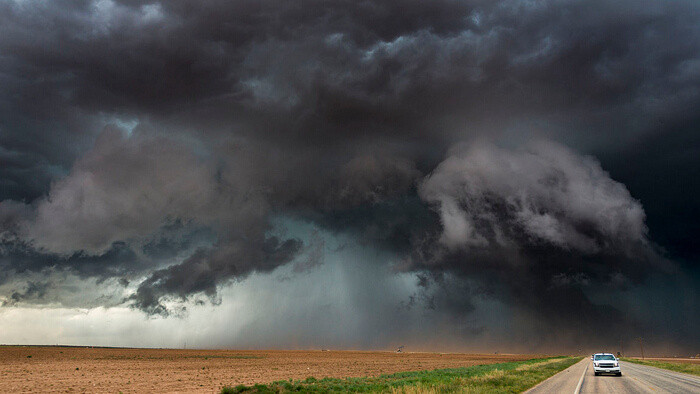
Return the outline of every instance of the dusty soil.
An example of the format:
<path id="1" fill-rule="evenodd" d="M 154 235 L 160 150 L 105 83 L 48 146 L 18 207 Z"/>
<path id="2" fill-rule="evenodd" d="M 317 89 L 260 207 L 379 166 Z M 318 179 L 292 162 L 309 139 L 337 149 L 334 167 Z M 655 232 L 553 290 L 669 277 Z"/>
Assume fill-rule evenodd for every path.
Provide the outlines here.
<path id="1" fill-rule="evenodd" d="M 521 355 L 498 355 L 340 351 L 260 351 L 143 349 L 51 347 L 0 346 L 0 392 L 169 392 L 217 392 L 225 385 L 264 383 L 278 380 L 307 378 L 372 376 L 402 371 L 445 368 L 528 359 L 533 356 Z"/>

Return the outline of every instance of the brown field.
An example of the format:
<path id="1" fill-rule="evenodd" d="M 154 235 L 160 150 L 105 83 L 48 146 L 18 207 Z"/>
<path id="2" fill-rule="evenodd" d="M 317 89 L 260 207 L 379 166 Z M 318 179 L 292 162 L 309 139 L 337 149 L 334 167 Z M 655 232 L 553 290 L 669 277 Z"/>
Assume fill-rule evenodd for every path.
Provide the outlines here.
<path id="1" fill-rule="evenodd" d="M 278 380 L 331 377 L 347 377 L 370 376 L 396 372 L 456 367 L 528 359 L 534 356 L 520 355 L 501 355 L 373 352 L 359 351 L 265 351 L 148 349 L 0 346 L 0 392 L 169 392 L 217 392 L 225 385 L 264 383 Z"/>

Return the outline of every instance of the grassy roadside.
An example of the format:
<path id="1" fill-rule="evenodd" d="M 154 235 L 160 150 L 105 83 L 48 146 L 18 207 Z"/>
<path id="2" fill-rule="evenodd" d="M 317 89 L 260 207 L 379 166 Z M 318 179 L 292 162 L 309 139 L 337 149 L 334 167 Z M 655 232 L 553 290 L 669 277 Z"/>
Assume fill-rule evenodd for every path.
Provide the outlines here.
<path id="1" fill-rule="evenodd" d="M 301 381 L 280 381 L 265 385 L 226 387 L 222 389 L 221 394 L 246 393 L 265 393 L 308 392 L 324 393 L 331 392 L 387 392 L 407 394 L 420 393 L 519 393 L 581 360 L 581 357 L 554 357 L 556 358 L 534 359 L 525 361 L 483 365 L 460 368 L 422 371 L 403 372 L 375 377 L 350 378 L 344 379 L 332 378 L 316 379 L 311 377 Z"/>
<path id="2" fill-rule="evenodd" d="M 687 373 L 693 375 L 700 376 L 700 364 L 695 364 L 679 362 L 669 362 L 653 360 L 643 360 L 632 358 L 622 358 L 622 360 L 638 364 L 650 366 L 670 370 L 677 372 Z"/>

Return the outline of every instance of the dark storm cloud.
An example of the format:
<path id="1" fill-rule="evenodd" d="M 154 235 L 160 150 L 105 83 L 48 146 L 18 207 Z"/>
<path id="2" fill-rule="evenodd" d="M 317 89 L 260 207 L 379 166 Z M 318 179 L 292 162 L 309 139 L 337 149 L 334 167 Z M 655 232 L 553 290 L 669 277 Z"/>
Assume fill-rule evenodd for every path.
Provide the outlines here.
<path id="1" fill-rule="evenodd" d="M 495 246 L 508 248 L 525 242 L 551 245 L 567 250 L 589 254 L 597 253 L 603 250 L 625 252 L 647 243 L 644 211 L 640 203 L 632 198 L 625 186 L 612 180 L 595 159 L 578 155 L 558 145 L 541 142 L 516 153 L 486 144 L 454 149 L 449 155 L 421 184 L 419 190 L 420 196 L 429 203 L 435 204 L 439 212 L 443 229 L 440 240 L 448 249 L 464 249 Z"/>
<path id="2" fill-rule="evenodd" d="M 247 153 L 230 151 L 225 160 L 215 161 L 209 157 L 198 157 L 180 141 L 154 135 L 138 130 L 128 137 L 123 130 L 107 129 L 102 133 L 92 149 L 76 162 L 68 176 L 55 183 L 47 197 L 36 201 L 32 214 L 21 217 L 16 212 L 28 209 L 11 201 L 7 208 L 7 238 L 32 240 L 20 251 L 33 256 L 38 269 L 60 262 L 64 267 L 75 263 L 78 273 L 91 273 L 96 276 L 113 277 L 124 275 L 125 262 L 113 257 L 122 255 L 121 250 L 129 254 L 126 261 L 143 265 L 169 256 L 177 261 L 177 253 L 197 245 L 195 232 L 185 232 L 188 241 L 183 245 L 176 240 L 182 235 L 183 221 L 190 228 L 204 227 L 203 241 L 207 240 L 207 233 L 214 232 L 214 246 L 208 251 L 196 250 L 180 264 L 153 272 L 140 286 L 135 298 L 137 306 L 154 313 L 167 313 L 157 300 L 168 295 L 182 298 L 195 293 L 203 293 L 213 298 L 216 294 L 216 286 L 234 278 L 242 278 L 254 271 L 265 272 L 291 260 L 301 248 L 300 241 L 293 239 L 282 240 L 268 234 L 270 209 L 265 198 L 263 179 L 256 179 L 257 170 L 249 167 Z M 16 256 L 9 258 L 9 266 L 15 270 L 30 269 Z M 91 265 L 77 265 L 83 258 L 99 270 L 89 271 Z"/>
<path id="3" fill-rule="evenodd" d="M 1 49 L 9 55 L 6 67 L 14 77 L 14 100 L 6 99 L 21 114 L 40 111 L 30 118 L 58 120 L 50 124 L 68 125 L 67 115 L 85 121 L 96 113 L 112 116 L 155 118 L 188 128 L 238 132 L 271 143 L 282 140 L 344 147 L 346 139 L 352 141 L 350 151 L 375 144 L 380 135 L 387 149 L 398 150 L 434 163 L 448 143 L 477 133 L 500 134 L 517 122 L 523 129 L 544 128 L 543 132 L 581 141 L 580 129 L 593 130 L 604 144 L 611 126 L 620 129 L 618 140 L 626 141 L 625 134 L 660 116 L 678 116 L 698 102 L 691 83 L 697 77 L 693 61 L 698 57 L 697 12 L 692 3 L 648 4 L 643 8 L 617 2 L 544 2 L 536 4 L 516 2 L 306 2 L 289 4 L 274 2 L 212 2 L 195 6 L 185 2 L 149 3 L 106 2 L 63 3 L 5 3 Z M 433 145 L 429 153 L 406 141 Z M 34 88 L 41 93 L 39 100 L 27 97 Z M 56 158 L 47 158 L 48 164 L 67 166 Z M 66 148 L 75 149 L 74 137 Z"/>
<path id="4" fill-rule="evenodd" d="M 48 285 L 47 283 L 28 282 L 26 290 L 22 292 L 16 291 L 12 293 L 8 301 L 3 301 L 2 306 L 14 305 L 15 303 L 23 301 L 27 299 L 39 299 L 43 298 L 46 293 Z"/>
<path id="5" fill-rule="evenodd" d="M 50 253 L 43 253 L 35 250 L 29 245 L 22 243 L 5 241 L 0 246 L 0 265 L 8 274 L 21 274 L 29 272 L 49 272 L 53 270 L 68 270 L 82 277 L 89 277 L 106 278 L 119 275 L 125 275 L 143 270 L 146 262 L 139 258 L 132 249 L 122 243 L 116 243 L 109 249 L 99 255 L 89 255 L 82 252 L 76 252 L 69 256 L 63 256 Z M 0 283 L 5 281 L 0 278 Z"/>
<path id="6" fill-rule="evenodd" d="M 256 240 L 248 239 L 211 250 L 198 250 L 181 264 L 175 265 L 156 271 L 140 284 L 138 289 L 131 299 L 135 301 L 135 306 L 149 313 L 168 314 L 168 309 L 160 302 L 167 297 L 179 298 L 184 301 L 192 294 L 203 293 L 216 303 L 217 286 L 230 279 L 243 280 L 250 272 L 269 272 L 293 259 L 301 248 L 301 241 L 294 239 L 282 241 L 275 237 L 269 237 Z"/>
<path id="7" fill-rule="evenodd" d="M 626 286 L 643 283 L 651 273 L 667 274 L 674 269 L 649 243 L 641 204 L 631 197 L 625 186 L 612 180 L 595 159 L 578 155 L 560 146 L 549 143 L 537 143 L 517 151 L 504 150 L 488 144 L 478 143 L 468 147 L 456 147 L 449 155 L 419 187 L 419 195 L 439 213 L 442 231 L 434 236 L 432 243 L 422 244 L 402 269 L 421 269 L 438 274 L 446 272 L 475 280 L 481 291 L 530 311 L 563 328 L 582 327 L 582 322 L 592 324 L 602 318 L 617 321 L 621 327 L 628 323 L 612 305 L 598 304 L 591 301 L 586 291 L 593 291 L 600 295 L 610 291 L 624 291 Z M 568 319 L 573 313 L 579 313 L 584 319 Z"/>
<path id="8" fill-rule="evenodd" d="M 677 124 L 658 123 L 656 131 L 642 138 L 624 149 L 601 156 L 601 161 L 611 172 L 614 177 L 627 185 L 632 193 L 644 203 L 647 214 L 651 237 L 690 265 L 695 265 L 700 257 L 700 246 L 696 241 L 696 236 L 700 231 L 700 206 L 693 202 L 700 191 L 700 167 L 697 163 L 697 157 L 700 157 L 700 135 L 697 131 L 700 120 L 696 114 Z M 679 174 L 676 176 L 668 176 L 668 174 Z"/>
<path id="9" fill-rule="evenodd" d="M 700 96 L 700 9 L 696 2 L 558 1 L 310 1 L 294 2 L 264 1 L 148 2 L 126 1 L 10 1 L 0 4 L 0 232 L 2 265 L 14 273 L 74 270 L 78 275 L 141 281 L 129 302 L 150 313 L 168 314 L 166 304 L 201 293 L 216 301 L 218 287 L 256 272 L 268 272 L 293 260 L 299 274 L 320 265 L 324 242 L 280 235 L 279 217 L 311 222 L 324 231 L 348 234 L 364 246 L 390 251 L 400 260 L 395 269 L 420 274 L 426 292 L 416 297 L 454 314 L 473 311 L 473 298 L 488 295 L 531 314 L 572 326 L 583 319 L 570 313 L 579 309 L 587 317 L 615 315 L 615 295 L 630 288 L 644 288 L 659 277 L 672 278 L 674 268 L 694 277 L 697 253 L 689 240 L 698 223 L 697 202 L 681 193 L 684 184 L 696 191 L 698 114 Z M 666 206 L 672 207 L 674 223 L 665 218 Z M 667 256 L 654 242 L 672 246 Z M 557 141 L 531 145 L 536 138 Z M 602 289 L 595 301 L 590 289 Z M 682 265 L 669 262 L 680 255 Z"/>

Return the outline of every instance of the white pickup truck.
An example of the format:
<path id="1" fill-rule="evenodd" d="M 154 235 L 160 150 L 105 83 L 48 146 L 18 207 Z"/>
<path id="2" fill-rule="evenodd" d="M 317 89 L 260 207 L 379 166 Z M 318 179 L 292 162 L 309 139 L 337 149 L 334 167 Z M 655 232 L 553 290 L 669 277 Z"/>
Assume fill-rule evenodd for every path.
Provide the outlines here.
<path id="1" fill-rule="evenodd" d="M 598 353 L 593 355 L 593 359 L 594 373 L 596 376 L 602 373 L 611 373 L 620 376 L 622 375 L 621 370 L 619 365 L 619 361 L 613 354 L 609 353 Z"/>

